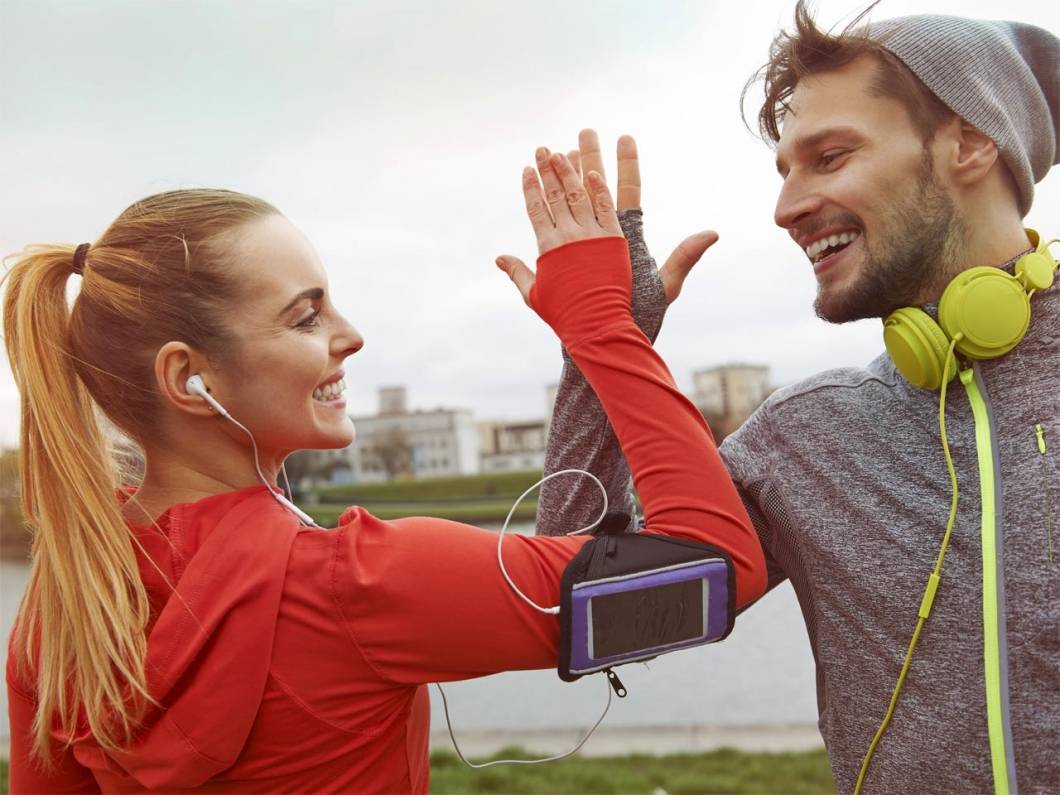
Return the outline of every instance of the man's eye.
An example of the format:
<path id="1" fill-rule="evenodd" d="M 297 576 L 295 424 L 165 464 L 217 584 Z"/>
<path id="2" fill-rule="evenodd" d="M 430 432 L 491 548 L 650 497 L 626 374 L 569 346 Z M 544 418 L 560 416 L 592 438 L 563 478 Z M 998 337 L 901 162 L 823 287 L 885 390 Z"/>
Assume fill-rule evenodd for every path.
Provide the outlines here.
<path id="1" fill-rule="evenodd" d="M 849 150 L 834 150 L 822 154 L 819 159 L 819 165 L 826 169 L 837 166 L 838 165 L 837 161 L 842 157 L 847 154 Z"/>

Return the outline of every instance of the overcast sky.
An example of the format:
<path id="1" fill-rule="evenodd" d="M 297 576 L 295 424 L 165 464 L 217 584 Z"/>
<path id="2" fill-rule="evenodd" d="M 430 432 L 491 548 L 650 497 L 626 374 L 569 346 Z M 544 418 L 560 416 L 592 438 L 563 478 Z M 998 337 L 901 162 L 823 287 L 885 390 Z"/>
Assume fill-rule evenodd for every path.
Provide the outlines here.
<path id="1" fill-rule="evenodd" d="M 275 204 L 310 236 L 328 269 L 334 299 L 368 340 L 365 349 L 347 363 L 348 402 L 352 414 L 372 413 L 380 385 L 408 384 L 412 407 L 467 406 L 481 419 L 543 416 L 545 385 L 558 376 L 558 344 L 492 263 L 499 252 L 534 259 L 534 241 L 523 211 L 518 175 L 538 145 L 567 150 L 586 125 L 599 130 L 613 178 L 613 142 L 622 133 L 634 134 L 640 146 L 648 244 L 661 262 L 680 238 L 705 227 L 721 233 L 670 312 L 658 346 L 686 390 L 693 370 L 734 361 L 768 364 L 775 384 L 789 383 L 828 367 L 865 363 L 882 348 L 878 320 L 834 328 L 814 317 L 814 280 L 806 258 L 771 221 L 779 183 L 771 151 L 744 128 L 737 103 L 744 81 L 762 62 L 775 29 L 790 22 L 790 0 L 726 2 L 391 2 L 2 2 L 0 21 L 0 252 L 11 253 L 32 242 L 91 242 L 126 205 L 150 192 L 211 185 L 253 193 Z M 1060 30 L 1060 5 L 1036 0 L 883 0 L 874 17 L 926 12 L 1021 20 Z M 1060 179 L 1054 174 L 1041 184 L 1028 223 L 1054 236 L 1060 216 Z M 0 368 L 0 445 L 17 442 L 17 397 L 6 362 Z M 850 17 L 861 5 L 823 0 L 818 17 L 829 24 Z"/>

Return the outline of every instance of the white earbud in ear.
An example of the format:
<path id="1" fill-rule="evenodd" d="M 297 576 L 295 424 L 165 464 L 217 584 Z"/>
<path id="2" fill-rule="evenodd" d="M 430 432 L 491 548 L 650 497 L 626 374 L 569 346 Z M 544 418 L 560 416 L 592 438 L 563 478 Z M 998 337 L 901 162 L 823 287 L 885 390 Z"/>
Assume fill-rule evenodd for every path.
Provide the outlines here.
<path id="1" fill-rule="evenodd" d="M 226 409 L 208 392 L 200 374 L 194 374 L 186 381 L 186 388 L 189 393 L 198 395 L 205 399 L 209 405 L 215 409 L 221 416 L 230 417 Z"/>

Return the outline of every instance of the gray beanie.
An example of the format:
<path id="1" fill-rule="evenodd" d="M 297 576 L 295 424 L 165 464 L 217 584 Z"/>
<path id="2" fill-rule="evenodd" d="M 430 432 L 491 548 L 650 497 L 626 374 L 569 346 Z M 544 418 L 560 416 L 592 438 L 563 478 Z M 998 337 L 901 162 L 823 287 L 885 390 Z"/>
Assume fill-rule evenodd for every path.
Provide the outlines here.
<path id="1" fill-rule="evenodd" d="M 1025 23 L 968 19 L 948 16 L 917 15 L 872 22 L 866 28 L 866 35 L 896 56 L 953 112 L 991 138 L 1014 177 L 1020 193 L 1020 212 L 1025 216 L 1032 205 L 1035 183 L 1043 179 L 1051 166 L 1060 162 L 1057 145 L 1060 140 L 1060 39 L 1048 31 Z"/>

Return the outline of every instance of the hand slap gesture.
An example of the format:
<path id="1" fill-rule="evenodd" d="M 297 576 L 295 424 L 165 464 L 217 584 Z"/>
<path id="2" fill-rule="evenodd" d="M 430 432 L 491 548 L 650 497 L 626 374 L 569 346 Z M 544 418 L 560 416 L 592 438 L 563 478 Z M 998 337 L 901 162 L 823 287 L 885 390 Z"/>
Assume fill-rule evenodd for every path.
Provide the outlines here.
<path id="1" fill-rule="evenodd" d="M 618 139 L 616 148 L 617 160 L 617 207 L 618 211 L 640 208 L 641 186 L 638 154 L 635 141 L 630 135 L 623 135 Z M 568 158 L 575 170 L 582 174 L 587 174 L 594 171 L 606 178 L 603 158 L 597 133 L 592 128 L 580 131 L 578 138 L 579 149 L 568 152 Z"/>
<path id="2" fill-rule="evenodd" d="M 690 271 L 699 261 L 707 249 L 718 241 L 718 234 L 712 230 L 706 230 L 687 237 L 677 246 L 653 278 L 661 282 L 666 305 L 676 300 Z M 617 210 L 640 210 L 641 192 L 641 181 L 637 146 L 633 136 L 623 135 L 618 139 L 616 148 L 617 162 Z M 595 171 L 604 176 L 604 162 L 597 133 L 591 129 L 583 129 L 578 136 L 578 149 L 569 152 L 568 157 L 576 171 L 583 172 Z M 643 244 L 642 232 L 638 231 L 635 236 L 629 237 L 631 249 Z M 635 316 L 639 293 L 635 286 L 634 291 Z M 646 247 L 642 259 L 648 259 Z M 639 282 L 635 273 L 634 282 Z"/>
<path id="3" fill-rule="evenodd" d="M 568 243 L 604 237 L 622 237 L 622 232 L 611 195 L 602 176 L 594 171 L 586 175 L 585 183 L 565 155 L 551 153 L 543 147 L 536 150 L 537 171 L 529 167 L 523 170 L 522 184 L 527 214 L 537 239 L 539 256 Z M 531 307 L 530 294 L 536 275 L 518 258 L 503 254 L 495 262 L 515 283 L 527 305 Z"/>

